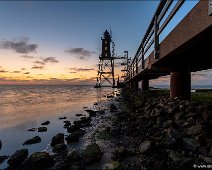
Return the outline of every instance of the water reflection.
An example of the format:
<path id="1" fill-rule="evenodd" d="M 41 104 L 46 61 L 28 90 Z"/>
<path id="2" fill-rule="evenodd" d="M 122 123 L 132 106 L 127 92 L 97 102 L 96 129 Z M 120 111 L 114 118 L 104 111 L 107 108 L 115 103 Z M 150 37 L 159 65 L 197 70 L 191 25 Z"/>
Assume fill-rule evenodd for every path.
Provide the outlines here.
<path id="1" fill-rule="evenodd" d="M 48 146 L 50 142 L 52 137 L 58 133 L 65 133 L 63 126 L 64 125 L 63 121 L 58 119 L 58 118 L 62 116 L 66 116 L 68 120 L 72 121 L 79 119 L 74 115 L 78 113 L 88 114 L 84 111 L 83 107 L 87 107 L 92 108 L 94 102 L 98 102 L 106 99 L 104 96 L 109 93 L 114 92 L 114 89 L 108 88 L 102 88 L 96 89 L 90 86 L 0 86 L 0 138 L 3 144 L 0 155 L 9 155 L 13 153 L 18 149 L 25 148 L 29 149 L 29 154 L 37 151 L 48 150 Z M 48 128 L 47 132 L 40 133 L 35 131 L 36 132 L 28 132 L 27 130 L 31 128 L 35 128 L 40 127 L 42 122 L 47 120 L 51 122 L 47 127 Z M 40 136 L 42 140 L 42 142 L 35 145 L 22 146 L 23 142 L 37 135 Z M 0 169 L 1 169 L 7 166 L 6 161 L 0 165 Z"/>

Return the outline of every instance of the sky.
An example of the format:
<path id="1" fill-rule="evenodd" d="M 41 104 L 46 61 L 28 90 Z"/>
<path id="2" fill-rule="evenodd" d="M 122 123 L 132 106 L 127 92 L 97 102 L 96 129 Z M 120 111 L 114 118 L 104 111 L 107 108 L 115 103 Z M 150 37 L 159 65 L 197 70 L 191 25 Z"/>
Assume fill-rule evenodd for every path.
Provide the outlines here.
<path id="1" fill-rule="evenodd" d="M 71 84 L 94 85 L 96 81 L 98 58 L 101 52 L 101 37 L 106 29 L 112 30 L 112 38 L 115 43 L 115 54 L 121 56 L 125 50 L 129 51 L 129 56 L 133 58 L 138 48 L 147 28 L 160 1 L 66 1 L 29 1 L 0 1 L 0 8 L 1 25 L 0 32 L 0 84 Z M 177 17 L 175 23 L 171 23 L 172 27 L 179 22 L 185 15 L 186 10 L 193 7 L 198 1 L 190 1 L 185 4 L 184 10 Z M 202 82 L 202 79 L 207 79 L 206 82 L 210 82 L 210 71 L 196 72 L 195 83 Z M 162 78 L 152 81 L 153 84 L 163 84 L 168 82 L 169 77 Z M 164 30 L 163 37 L 171 31 L 170 30 Z M 122 74 L 117 70 L 116 76 Z"/>

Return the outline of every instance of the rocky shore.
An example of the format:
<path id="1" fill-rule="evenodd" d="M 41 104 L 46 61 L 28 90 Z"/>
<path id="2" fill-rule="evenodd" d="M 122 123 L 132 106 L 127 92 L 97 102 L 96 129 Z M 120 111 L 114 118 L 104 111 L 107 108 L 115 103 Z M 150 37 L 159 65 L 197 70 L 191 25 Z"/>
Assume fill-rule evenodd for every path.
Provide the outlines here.
<path id="1" fill-rule="evenodd" d="M 6 160 L 9 166 L 5 169 L 25 170 L 48 169 L 54 170 L 87 169 L 190 169 L 202 166 L 206 168 L 212 168 L 212 105 L 194 102 L 178 99 L 170 99 L 169 96 L 152 91 L 145 92 L 123 89 L 121 93 L 117 92 L 114 95 L 108 94 L 108 102 L 104 102 L 94 103 L 95 109 L 84 108 L 89 115 L 89 118 L 83 114 L 75 115 L 80 118 L 78 121 L 70 122 L 64 117 L 58 118 L 64 121 L 64 127 L 68 134 L 60 133 L 53 137 L 50 144 L 54 154 L 50 154 L 46 152 L 36 152 L 29 156 L 27 148 L 18 150 L 9 156 L 5 155 L 0 156 L 0 163 Z M 79 142 L 82 137 L 84 139 L 85 147 L 80 149 L 70 149 L 71 144 Z M 37 130 L 42 133 L 46 132 L 49 121 L 44 121 L 41 127 L 29 129 L 29 131 Z M 23 145 L 35 144 L 43 141 L 39 136 L 35 137 L 24 142 Z M 0 149 L 5 146 L 0 139 Z"/>

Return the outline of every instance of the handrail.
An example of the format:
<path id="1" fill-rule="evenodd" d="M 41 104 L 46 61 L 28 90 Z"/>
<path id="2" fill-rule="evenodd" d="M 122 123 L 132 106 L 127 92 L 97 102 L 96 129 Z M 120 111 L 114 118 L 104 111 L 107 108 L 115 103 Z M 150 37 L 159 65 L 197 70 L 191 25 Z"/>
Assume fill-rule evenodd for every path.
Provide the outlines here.
<path id="1" fill-rule="evenodd" d="M 164 29 L 174 16 L 183 4 L 186 1 L 184 0 L 178 0 L 178 1 L 175 5 L 171 11 L 160 26 L 160 23 L 164 18 L 171 6 L 174 1 L 175 0 L 161 0 L 155 12 L 151 21 L 145 34 L 133 59 L 129 67 L 129 71 L 131 71 L 131 72 L 137 68 L 138 68 L 138 61 L 139 63 L 142 59 L 141 65 L 142 63 L 142 69 L 144 69 L 144 65 L 145 59 L 144 61 L 144 56 L 153 44 L 154 42 L 154 53 L 155 59 L 159 59 L 159 36 Z M 130 74 L 129 75 L 130 77 L 135 74 L 134 73 Z M 141 57 L 141 58 L 138 57 L 142 56 Z M 153 39 L 152 37 L 153 34 Z"/>

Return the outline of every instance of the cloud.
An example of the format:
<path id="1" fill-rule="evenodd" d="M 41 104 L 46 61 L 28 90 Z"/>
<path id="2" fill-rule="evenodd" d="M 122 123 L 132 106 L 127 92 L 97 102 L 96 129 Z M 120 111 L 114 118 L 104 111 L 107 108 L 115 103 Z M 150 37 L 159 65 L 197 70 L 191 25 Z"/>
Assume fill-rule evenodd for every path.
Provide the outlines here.
<path id="1" fill-rule="evenodd" d="M 31 69 L 43 69 L 44 67 L 45 66 L 41 66 L 33 65 Z"/>
<path id="2" fill-rule="evenodd" d="M 87 60 L 91 55 L 96 53 L 96 52 L 84 49 L 85 48 L 70 48 L 64 51 L 67 53 L 72 54 L 76 54 L 79 59 L 82 60 Z"/>
<path id="3" fill-rule="evenodd" d="M 93 68 L 79 68 L 73 67 L 75 68 L 70 68 L 68 69 L 72 71 L 70 72 L 78 72 L 91 71 L 95 69 Z"/>
<path id="4" fill-rule="evenodd" d="M 14 72 L 10 72 L 13 73 L 21 73 L 21 71 L 12 71 Z"/>
<path id="5" fill-rule="evenodd" d="M 41 57 L 42 62 L 45 63 L 58 63 L 59 61 L 54 57 Z"/>
<path id="6" fill-rule="evenodd" d="M 73 74 L 78 72 L 75 71 L 72 71 L 68 73 L 73 73 Z"/>
<path id="7" fill-rule="evenodd" d="M 36 50 L 38 46 L 37 44 L 31 44 L 27 41 L 29 41 L 29 38 L 21 38 L 18 40 L 11 40 L 13 41 L 7 40 L 2 40 L 0 43 L 0 48 L 3 49 L 9 49 L 13 50 L 18 53 L 24 53 L 26 54 L 32 52 L 36 52 Z"/>
<path id="8" fill-rule="evenodd" d="M 20 57 L 28 59 L 33 59 L 34 57 L 35 56 L 24 55 L 20 56 Z"/>
<path id="9" fill-rule="evenodd" d="M 30 72 L 24 72 L 26 73 L 22 73 L 25 74 L 30 74 Z"/>
<path id="10" fill-rule="evenodd" d="M 0 73 L 7 73 L 9 71 L 7 71 L 3 69 L 2 70 L 1 68 Z"/>
<path id="11" fill-rule="evenodd" d="M 35 64 L 45 65 L 45 63 L 41 61 L 34 61 Z"/>
<path id="12" fill-rule="evenodd" d="M 21 68 L 21 70 L 26 70 L 26 68 Z"/>

